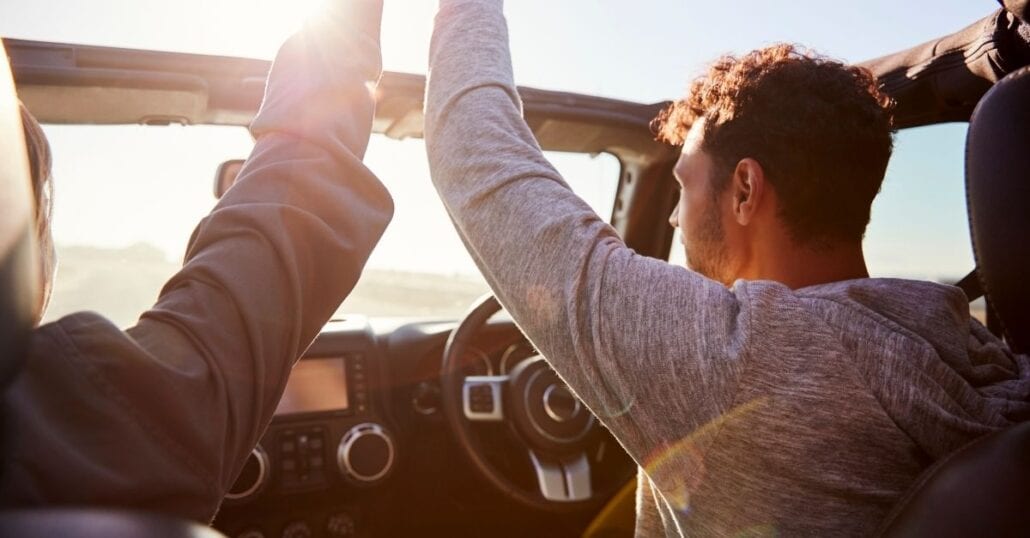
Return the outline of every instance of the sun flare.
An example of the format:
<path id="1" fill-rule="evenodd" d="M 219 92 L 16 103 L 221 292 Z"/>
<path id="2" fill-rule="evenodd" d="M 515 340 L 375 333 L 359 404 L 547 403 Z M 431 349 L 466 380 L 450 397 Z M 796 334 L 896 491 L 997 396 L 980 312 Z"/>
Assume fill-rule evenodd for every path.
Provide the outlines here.
<path id="1" fill-rule="evenodd" d="M 326 0 L 230 0 L 218 7 L 227 11 L 221 14 L 230 18 L 233 22 L 225 27 L 226 37 L 236 42 L 234 48 L 249 56 L 270 58 L 285 39 L 301 28 L 305 21 L 318 16 L 326 10 Z"/>
<path id="2" fill-rule="evenodd" d="M 292 32 L 299 28 L 309 17 L 313 17 L 326 10 L 326 0 L 252 0 L 253 9 L 263 27 L 270 28 L 284 28 Z"/>

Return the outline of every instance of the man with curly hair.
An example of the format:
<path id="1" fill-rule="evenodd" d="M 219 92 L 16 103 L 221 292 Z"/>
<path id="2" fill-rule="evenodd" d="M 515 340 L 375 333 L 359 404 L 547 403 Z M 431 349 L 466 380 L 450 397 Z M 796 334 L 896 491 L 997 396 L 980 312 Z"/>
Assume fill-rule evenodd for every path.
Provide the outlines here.
<path id="1" fill-rule="evenodd" d="M 757 50 L 738 58 L 730 56 L 718 59 L 704 76 L 694 81 L 686 98 L 670 106 L 654 121 L 661 139 L 684 148 L 674 173 L 681 189 L 680 202 L 669 223 L 682 229 L 689 268 L 729 286 L 737 279 L 775 280 L 793 288 L 868 276 L 861 246 L 873 199 L 879 191 L 892 149 L 891 102 L 867 70 L 801 52 L 791 45 L 780 44 Z"/>
<path id="2" fill-rule="evenodd" d="M 442 0 L 432 45 L 426 108 L 426 138 L 433 179 L 459 231 L 499 299 L 552 366 L 638 463 L 637 535 L 767 535 L 862 536 L 872 534 L 899 497 L 928 465 L 973 439 L 1030 417 L 1030 360 L 1014 354 L 969 315 L 965 294 L 957 288 L 929 282 L 869 278 L 860 244 L 892 150 L 890 104 L 868 72 L 780 45 L 718 60 L 656 123 L 662 138 L 683 148 L 674 173 L 681 197 L 669 223 L 681 229 L 689 270 L 633 253 L 610 226 L 574 194 L 544 157 L 524 120 L 513 80 L 502 0 Z"/>

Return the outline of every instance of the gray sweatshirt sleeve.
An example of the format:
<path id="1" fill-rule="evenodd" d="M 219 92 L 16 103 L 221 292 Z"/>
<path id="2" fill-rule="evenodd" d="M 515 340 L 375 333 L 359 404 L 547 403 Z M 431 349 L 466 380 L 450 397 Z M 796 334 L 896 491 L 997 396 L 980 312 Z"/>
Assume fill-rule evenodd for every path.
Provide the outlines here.
<path id="1" fill-rule="evenodd" d="M 546 159 L 521 115 L 521 103 L 514 84 L 502 0 L 442 0 L 432 41 L 426 107 L 426 140 L 433 180 L 465 244 L 498 297 L 528 337 L 560 375 L 642 465 L 659 450 L 695 432 L 701 435 L 715 430 L 705 427 L 731 405 L 735 382 L 745 361 L 748 309 L 730 290 L 685 269 L 633 253 L 610 226 L 576 196 Z"/>
<path id="2" fill-rule="evenodd" d="M 153 308 L 142 315 L 137 325 L 123 332 L 95 313 L 74 314 L 37 329 L 28 366 L 6 395 L 5 419 L 16 434 L 7 448 L 0 498 L 5 506 L 68 505 L 145 509 L 203 521 L 212 518 L 223 496 L 272 417 L 291 368 L 355 284 L 368 257 L 392 216 L 392 201 L 383 186 L 361 162 L 371 130 L 374 108 L 371 88 L 381 75 L 378 36 L 381 0 L 332 1 L 330 12 L 290 39 L 279 52 L 269 76 L 265 98 L 251 129 L 258 141 L 236 183 L 194 231 L 182 269 L 166 284 Z"/>

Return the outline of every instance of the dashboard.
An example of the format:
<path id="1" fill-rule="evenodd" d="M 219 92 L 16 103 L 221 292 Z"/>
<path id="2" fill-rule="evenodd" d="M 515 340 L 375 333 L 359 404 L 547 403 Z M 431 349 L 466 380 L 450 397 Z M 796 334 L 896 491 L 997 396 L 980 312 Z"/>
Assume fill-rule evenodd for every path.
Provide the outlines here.
<path id="1" fill-rule="evenodd" d="M 396 462 L 397 444 L 392 434 L 386 401 L 372 389 L 382 386 L 375 335 L 364 319 L 332 323 L 293 369 L 270 425 L 246 461 L 236 481 L 227 494 L 215 525 L 228 535 L 245 538 L 329 536 L 336 537 L 364 536 L 362 525 L 365 514 L 361 501 L 325 506 L 310 496 L 338 499 L 353 497 L 353 492 L 374 488 L 388 478 Z M 291 506 L 298 499 L 303 499 L 304 509 Z"/>
<path id="2" fill-rule="evenodd" d="M 464 454 L 457 450 L 440 408 L 440 368 L 444 346 L 456 322 L 371 321 L 359 317 L 329 323 L 293 370 L 273 419 L 225 498 L 213 526 L 233 538 L 262 538 L 353 537 L 420 534 L 466 536 L 578 535 L 593 514 L 548 513 L 514 505 L 476 475 Z M 504 374 L 537 353 L 509 320 L 490 322 L 469 348 L 462 365 L 467 376 Z M 522 450 L 501 424 L 485 424 L 484 449 L 504 460 L 507 451 Z M 524 477 L 533 488 L 532 468 L 512 468 L 512 474 Z"/>

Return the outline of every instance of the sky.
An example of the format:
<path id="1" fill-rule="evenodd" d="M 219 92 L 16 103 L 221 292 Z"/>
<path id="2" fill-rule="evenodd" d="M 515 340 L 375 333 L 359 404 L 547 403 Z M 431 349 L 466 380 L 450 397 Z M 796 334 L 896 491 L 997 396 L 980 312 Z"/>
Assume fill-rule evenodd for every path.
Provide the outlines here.
<path id="1" fill-rule="evenodd" d="M 778 41 L 795 42 L 847 61 L 860 61 L 905 48 L 964 27 L 998 8 L 993 0 L 868 0 L 860 2 L 737 0 L 712 1 L 670 0 L 511 0 L 505 5 L 511 31 L 513 60 L 519 84 L 616 97 L 636 101 L 657 101 L 679 96 L 691 77 L 718 54 L 743 51 Z M 5 0 L 0 6 L 0 36 L 272 59 L 279 43 L 319 6 L 317 0 L 50 0 Z M 424 73 L 436 2 L 432 0 L 386 0 L 382 35 L 384 64 L 387 70 Z"/>
<path id="2" fill-rule="evenodd" d="M 876 0 L 861 2 L 792 1 L 554 0 L 509 0 L 507 7 L 516 80 L 523 85 L 648 102 L 675 99 L 714 57 L 781 41 L 794 42 L 847 61 L 860 61 L 902 49 L 960 29 L 991 13 L 998 5 L 991 0 Z M 191 227 L 211 206 L 210 182 L 219 161 L 244 156 L 250 143 L 243 129 L 207 128 L 202 137 L 184 128 L 99 128 L 47 127 L 55 149 L 57 202 L 55 227 L 58 243 L 154 242 L 172 258 L 180 256 Z M 0 5 L 0 36 L 30 39 L 272 59 L 280 42 L 317 8 L 317 0 L 4 0 Z M 866 245 L 873 273 L 929 277 L 957 275 L 972 264 L 965 225 L 961 175 L 964 127 L 952 125 L 901 133 L 882 195 L 876 206 Z M 385 69 L 424 74 L 436 1 L 427 0 L 386 0 L 382 36 Z M 374 141 L 369 156 L 371 169 L 393 178 L 425 175 L 422 145 Z M 409 241 L 416 227 L 432 219 L 438 233 L 448 233 L 446 220 L 423 179 L 407 212 L 400 211 L 383 244 Z M 461 245 L 454 239 L 447 248 L 427 249 L 419 261 L 447 272 L 473 272 L 467 258 L 455 261 Z M 572 158 L 558 168 L 590 178 L 612 173 L 613 165 Z M 404 248 L 383 248 L 369 265 L 395 268 L 412 265 Z M 398 168 L 396 154 L 412 163 Z M 158 237 L 147 239 L 147 231 L 161 230 Z M 142 219 L 165 224 L 141 226 Z M 102 176 L 107 186 L 96 186 Z"/>

